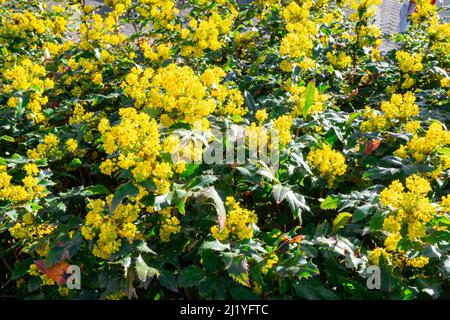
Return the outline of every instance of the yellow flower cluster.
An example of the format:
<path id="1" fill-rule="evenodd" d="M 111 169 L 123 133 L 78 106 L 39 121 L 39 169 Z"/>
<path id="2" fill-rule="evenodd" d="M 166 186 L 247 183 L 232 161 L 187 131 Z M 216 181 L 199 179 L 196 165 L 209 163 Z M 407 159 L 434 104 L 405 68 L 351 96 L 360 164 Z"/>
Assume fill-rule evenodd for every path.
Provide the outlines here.
<path id="1" fill-rule="evenodd" d="M 279 139 L 279 143 L 282 145 L 288 145 L 292 138 L 291 128 L 292 126 L 292 116 L 288 115 L 284 115 L 279 117 L 273 122 L 273 127 L 278 133 Z"/>
<path id="2" fill-rule="evenodd" d="M 93 11 L 86 13 L 82 18 L 82 23 L 78 30 L 81 34 L 80 49 L 89 50 L 99 47 L 106 48 L 112 46 L 116 46 L 124 42 L 126 35 L 122 33 L 117 32 L 118 28 L 118 23 L 120 16 L 125 8 L 121 3 L 115 6 L 114 10 L 110 12 L 103 18 L 100 14 L 92 13 Z"/>
<path id="3" fill-rule="evenodd" d="M 401 120 L 405 120 L 418 115 L 419 111 L 419 107 L 415 104 L 416 98 L 412 92 L 408 92 L 403 95 L 399 94 L 393 94 L 390 101 L 383 101 L 381 105 L 381 109 L 389 120 L 396 119 Z"/>
<path id="4" fill-rule="evenodd" d="M 49 133 L 45 136 L 42 143 L 38 144 L 36 148 L 27 150 L 27 156 L 32 159 L 37 160 L 45 158 L 52 157 L 59 158 L 62 154 L 58 147 L 59 143 L 59 138 L 54 134 Z"/>
<path id="5" fill-rule="evenodd" d="M 39 185 L 39 181 L 37 177 L 39 170 L 35 164 L 31 163 L 25 165 L 26 176 L 21 181 L 23 185 L 11 184 L 12 176 L 8 174 L 6 166 L 0 164 L 0 200 L 9 201 L 13 203 L 21 203 L 44 197 L 46 194 L 46 189 L 43 185 Z"/>
<path id="6" fill-rule="evenodd" d="M 396 58 L 399 64 L 399 67 L 402 72 L 407 73 L 412 73 L 419 72 L 423 69 L 422 60 L 422 56 L 420 53 L 416 53 L 412 55 L 407 52 L 399 50 L 397 51 L 396 52 Z"/>
<path id="7" fill-rule="evenodd" d="M 362 20 L 368 20 L 376 14 L 376 10 L 375 6 L 381 4 L 381 0 L 364 0 L 360 1 L 354 0 L 349 0 L 350 8 L 355 11 L 350 15 L 350 19 L 355 21 Z"/>
<path id="8" fill-rule="evenodd" d="M 283 55 L 287 55 L 293 59 L 302 58 L 309 58 L 314 46 L 314 39 L 318 31 L 315 22 L 310 17 L 310 10 L 313 5 L 312 1 L 306 0 L 300 5 L 295 1 L 291 1 L 283 10 L 283 16 L 286 21 L 286 29 L 288 32 L 286 36 L 282 39 L 280 47 L 280 53 Z"/>
<path id="9" fill-rule="evenodd" d="M 388 208 L 390 212 L 383 222 L 383 229 L 387 234 L 384 244 L 385 248 L 377 248 L 371 251 L 368 258 L 372 262 L 377 261 L 380 255 L 383 254 L 393 263 L 393 265 L 402 269 L 407 266 L 418 268 L 422 268 L 429 263 L 429 258 L 423 256 L 408 258 L 404 249 L 398 244 L 402 241 L 405 241 L 414 247 L 423 248 L 423 240 L 427 233 L 427 228 L 431 226 L 432 219 L 438 214 L 436 207 L 430 201 L 427 195 L 432 189 L 428 180 L 415 174 L 407 178 L 404 185 L 398 180 L 393 181 L 389 187 L 384 189 L 380 195 L 380 201 L 382 205 Z M 445 207 L 445 197 L 443 197 L 441 207 Z"/>
<path id="10" fill-rule="evenodd" d="M 142 70 L 137 67 L 133 67 L 130 72 L 125 78 L 121 85 L 124 91 L 125 95 L 135 100 L 135 106 L 139 108 L 147 103 L 147 97 L 146 92 L 150 85 L 150 80 L 154 73 L 153 69 L 149 68 Z"/>
<path id="11" fill-rule="evenodd" d="M 10 107 L 15 108 L 19 106 L 20 98 L 24 101 L 27 98 L 22 93 L 31 90 L 28 97 L 29 99 L 25 109 L 28 111 L 26 114 L 27 119 L 39 124 L 44 121 L 45 117 L 42 112 L 42 106 L 46 105 L 48 101 L 47 97 L 43 95 L 43 91 L 54 88 L 54 82 L 50 78 L 46 78 L 46 70 L 42 65 L 35 63 L 28 59 L 23 59 L 16 65 L 3 72 L 5 83 L 3 86 L 3 91 L 12 95 L 6 104 Z"/>
<path id="12" fill-rule="evenodd" d="M 170 235 L 179 233 L 181 229 L 180 222 L 177 217 L 173 214 L 174 208 L 168 207 L 157 212 L 160 218 L 159 222 L 160 226 L 159 235 L 162 242 L 170 242 Z"/>
<path id="13" fill-rule="evenodd" d="M 381 114 L 377 111 L 369 107 L 365 107 L 367 108 L 364 110 L 363 117 L 368 120 L 366 120 L 362 122 L 360 126 L 360 130 L 363 132 L 380 132 L 386 130 L 390 128 L 391 124 L 385 116 L 384 114 Z"/>
<path id="14" fill-rule="evenodd" d="M 267 260 L 261 271 L 262 274 L 266 274 L 277 264 L 279 260 L 278 256 L 274 253 L 272 253 L 267 259 Z"/>
<path id="15" fill-rule="evenodd" d="M 410 141 L 405 145 L 400 146 L 400 148 L 394 152 L 394 155 L 403 158 L 413 157 L 416 161 L 420 163 L 428 156 L 433 155 L 442 148 L 450 145 L 450 132 L 444 128 L 441 124 L 437 122 L 433 122 L 429 127 L 425 135 L 421 136 L 418 132 L 414 133 Z M 445 158 L 443 156 L 444 163 L 446 163 Z"/>
<path id="16" fill-rule="evenodd" d="M 105 174 L 109 175 L 120 168 L 125 170 L 130 169 L 134 177 L 137 181 L 143 181 L 150 177 L 152 177 L 159 193 L 164 193 L 168 191 L 170 184 L 168 180 L 172 174 L 169 163 L 158 163 L 158 157 L 161 150 L 159 130 L 157 122 L 144 112 L 139 112 L 133 108 L 123 108 L 118 111 L 121 118 L 120 124 L 111 127 L 109 121 L 105 118 L 101 119 L 98 128 L 102 135 L 105 152 L 110 155 L 117 153 L 116 157 L 105 160 L 100 166 L 100 170 Z"/>
<path id="17" fill-rule="evenodd" d="M 50 248 L 48 241 L 42 241 L 44 237 L 50 235 L 54 231 L 55 227 L 48 223 L 37 223 L 32 213 L 28 212 L 22 216 L 21 221 L 16 223 L 9 231 L 12 237 L 19 240 L 26 240 L 25 243 L 27 243 L 26 248 L 28 249 L 34 245 L 38 241 L 42 242 L 35 249 L 39 256 L 46 256 Z"/>
<path id="18" fill-rule="evenodd" d="M 306 94 L 306 86 L 292 85 L 288 86 L 289 94 L 291 94 L 290 101 L 294 103 L 294 109 L 291 114 L 295 117 L 302 115 L 302 110 L 305 104 Z M 314 95 L 313 104 L 309 110 L 308 109 L 308 114 L 311 115 L 319 113 L 326 109 L 326 102 L 329 98 L 328 95 L 320 93 L 318 89 L 314 87 Z"/>
<path id="19" fill-rule="evenodd" d="M 43 34 L 46 30 L 46 26 L 47 22 L 36 15 L 38 14 L 28 11 L 22 12 L 15 12 L 11 15 L 10 19 L 2 19 L 2 27 L 0 31 L 0 35 L 6 38 L 13 37 L 26 38 L 29 33 L 34 33 L 37 35 Z"/>
<path id="20" fill-rule="evenodd" d="M 135 222 L 139 216 L 140 206 L 139 202 L 135 205 L 129 204 L 121 204 L 111 213 L 106 212 L 107 207 L 111 208 L 111 203 L 113 196 L 106 197 L 106 201 L 99 199 L 93 200 L 89 200 L 87 207 L 89 211 L 86 216 L 84 225 L 81 229 L 83 237 L 87 240 L 91 240 L 98 237 L 92 251 L 95 256 L 105 259 L 109 259 L 111 255 L 119 250 L 121 245 L 121 239 L 133 239 L 136 235 L 137 229 Z"/>
<path id="21" fill-rule="evenodd" d="M 67 140 L 65 144 L 68 151 L 72 153 L 75 153 L 78 147 L 78 142 L 74 139 L 71 138 Z"/>
<path id="22" fill-rule="evenodd" d="M 450 23 L 441 23 L 435 16 L 431 21 L 429 28 L 427 30 L 432 41 L 432 50 L 437 52 L 436 57 L 445 57 L 446 53 L 450 51 Z"/>
<path id="23" fill-rule="evenodd" d="M 389 253 L 383 248 L 375 248 L 375 249 L 370 251 L 368 257 L 370 263 L 375 265 L 379 265 L 379 259 L 381 255 L 383 255 L 387 258 L 389 255 Z"/>
<path id="24" fill-rule="evenodd" d="M 337 69 L 344 69 L 348 67 L 352 62 L 352 61 L 351 57 L 346 54 L 345 52 L 341 52 L 337 55 L 336 52 L 327 52 L 327 57 L 330 63 Z"/>
<path id="25" fill-rule="evenodd" d="M 347 166 L 345 162 L 345 157 L 339 152 L 332 149 L 329 144 L 325 144 L 320 148 L 316 149 L 312 149 L 307 156 L 307 160 L 312 166 L 318 170 L 320 176 L 326 179 L 329 187 L 331 187 L 338 176 L 344 175 L 347 169 Z"/>
<path id="26" fill-rule="evenodd" d="M 260 123 L 264 123 L 268 118 L 269 115 L 265 109 L 261 109 L 256 111 L 255 116 L 256 120 Z"/>
<path id="27" fill-rule="evenodd" d="M 136 107 L 146 105 L 155 109 L 159 109 L 164 112 L 161 116 L 161 120 L 165 126 L 169 126 L 173 123 L 171 119 L 175 119 L 192 125 L 198 121 L 203 123 L 203 127 L 208 127 L 207 116 L 217 110 L 222 115 L 244 115 L 247 111 L 244 105 L 244 100 L 240 91 L 233 88 L 229 88 L 224 84 L 219 84 L 226 73 L 220 68 L 216 67 L 207 69 L 198 77 L 192 69 L 186 66 L 182 68 L 172 63 L 168 66 L 159 69 L 155 72 L 151 69 L 146 69 L 142 71 L 135 67 L 126 77 L 122 85 L 124 89 L 124 94 L 134 99 Z"/>
<path id="28" fill-rule="evenodd" d="M 379 38 L 381 35 L 381 31 L 375 23 L 373 23 L 373 18 L 376 13 L 376 6 L 381 4 L 381 0 L 364 0 L 360 1 L 354 0 L 350 0 L 349 2 L 352 12 L 349 16 L 349 20 L 356 22 L 354 33 L 354 36 L 349 36 L 355 43 L 362 47 L 365 47 L 369 45 L 373 45 L 372 51 L 372 55 L 376 58 L 379 53 L 377 48 L 381 43 Z"/>
<path id="29" fill-rule="evenodd" d="M 407 261 L 407 265 L 410 266 L 417 268 L 422 268 L 428 264 L 429 263 L 429 259 L 430 258 L 421 256 L 421 257 L 414 258 L 410 259 Z"/>
<path id="30" fill-rule="evenodd" d="M 441 207 L 444 212 L 450 213 L 450 194 L 446 196 L 444 196 L 442 197 L 441 202 Z"/>
<path id="31" fill-rule="evenodd" d="M 138 0 L 137 2 L 136 9 L 137 13 L 143 17 L 151 19 L 153 27 L 158 32 L 162 27 L 171 31 L 179 29 L 179 25 L 175 24 L 175 20 L 179 12 L 178 8 L 176 6 L 175 1 L 171 0 Z"/>
<path id="32" fill-rule="evenodd" d="M 258 219 L 254 211 L 241 208 L 240 204 L 232 197 L 227 197 L 226 204 L 229 210 L 228 212 L 226 221 L 222 229 L 217 225 L 216 225 L 211 228 L 211 232 L 212 236 L 218 240 L 223 241 L 229 239 L 236 238 L 240 240 L 249 239 L 253 237 L 254 230 L 253 225 L 257 223 Z"/>
<path id="33" fill-rule="evenodd" d="M 192 45 L 186 45 L 182 48 L 181 55 L 186 56 L 193 55 L 198 57 L 202 55 L 205 50 L 209 49 L 214 51 L 220 49 L 223 44 L 220 38 L 224 35 L 229 32 L 234 19 L 234 15 L 229 15 L 224 18 L 216 11 L 213 11 L 209 18 L 201 21 L 200 22 L 195 19 L 191 19 L 189 23 L 189 29 L 183 29 L 181 33 L 181 37 L 193 43 Z"/>
<path id="34" fill-rule="evenodd" d="M 23 59 L 20 63 L 13 67 L 7 70 L 3 73 L 4 79 L 10 83 L 3 85 L 3 91 L 6 93 L 10 93 L 13 91 L 27 91 L 32 88 L 37 88 L 41 92 L 47 89 L 51 89 L 54 87 L 54 83 L 50 78 L 45 78 L 46 74 L 46 70 L 42 65 L 35 63 L 28 59 Z"/>
<path id="35" fill-rule="evenodd" d="M 405 185 L 407 189 L 406 191 L 401 182 L 397 180 L 393 181 L 390 186 L 382 191 L 380 195 L 380 200 L 383 206 L 391 208 L 391 214 L 385 220 L 383 224 L 383 229 L 388 232 L 388 236 L 385 242 L 386 249 L 390 251 L 398 251 L 397 244 L 402 238 L 400 231 L 403 225 L 407 225 L 407 234 L 410 241 L 418 241 L 426 235 L 426 225 L 436 214 L 436 208 L 431 204 L 427 194 L 431 189 L 430 183 L 425 179 L 416 175 L 412 175 L 406 179 Z"/>
<path id="36" fill-rule="evenodd" d="M 92 112 L 86 112 L 83 106 L 79 104 L 76 104 L 73 109 L 72 114 L 72 115 L 69 120 L 69 124 L 73 125 L 77 125 L 82 123 L 83 121 L 87 121 L 91 118 L 93 117 L 94 113 Z"/>
<path id="37" fill-rule="evenodd" d="M 200 121 L 213 112 L 216 106 L 215 101 L 207 96 L 207 89 L 203 84 L 200 78 L 196 76 L 193 70 L 188 67 L 179 67 L 171 63 L 168 67 L 160 69 L 153 78 L 151 83 L 152 89 L 149 94 L 149 100 L 151 107 L 161 109 L 175 118 L 193 125 L 196 121 Z"/>
<path id="38" fill-rule="evenodd" d="M 390 129 L 395 121 L 399 121 L 404 122 L 419 114 L 419 106 L 415 103 L 416 99 L 415 95 L 411 92 L 407 92 L 403 95 L 399 94 L 392 94 L 390 101 L 382 101 L 381 108 L 382 114 L 378 113 L 373 109 L 366 107 L 363 116 L 366 120 L 361 123 L 360 128 L 363 132 L 378 132 Z M 416 126 L 421 123 L 408 121 L 406 124 L 406 130 L 410 132 L 417 129 Z"/>
<path id="39" fill-rule="evenodd" d="M 164 43 L 159 45 L 154 48 L 146 41 L 141 42 L 141 47 L 144 56 L 154 62 L 158 61 L 162 62 L 170 58 L 171 54 L 171 45 L 169 44 Z"/>
<path id="40" fill-rule="evenodd" d="M 418 24 L 423 23 L 423 21 L 429 20 L 429 19 L 437 16 L 437 14 L 436 5 L 430 1 L 426 0 L 416 0 L 414 3 L 416 7 L 415 6 L 415 11 L 412 15 L 412 20 L 414 24 Z"/>

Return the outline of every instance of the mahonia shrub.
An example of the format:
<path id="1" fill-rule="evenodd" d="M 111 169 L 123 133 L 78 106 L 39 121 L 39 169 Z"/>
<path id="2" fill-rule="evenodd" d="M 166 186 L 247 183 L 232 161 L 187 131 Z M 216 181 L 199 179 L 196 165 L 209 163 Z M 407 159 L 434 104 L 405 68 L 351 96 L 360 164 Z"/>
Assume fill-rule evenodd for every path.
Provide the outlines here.
<path id="1" fill-rule="evenodd" d="M 64 299 L 404 299 L 450 298 L 450 25 L 428 1 L 418 0 L 407 33 L 384 35 L 374 21 L 380 0 L 273 0 L 237 1 L 109 0 L 92 6 L 83 1 L 0 1 L 0 264 L 2 294 L 19 298 Z M 202 152 L 195 146 L 219 143 L 247 155 L 257 142 L 276 143 L 269 148 L 280 156 L 275 164 L 249 157 L 246 161 L 202 161 Z M 366 286 L 369 266 L 379 266 L 383 278 L 381 289 L 373 290 Z M 68 289 L 68 266 L 80 267 L 80 289 Z M 247 136 L 236 144 L 230 137 L 218 138 L 213 132 L 232 132 L 236 140 L 242 127 Z M 386 40 L 398 43 L 394 49 L 382 49 Z"/>

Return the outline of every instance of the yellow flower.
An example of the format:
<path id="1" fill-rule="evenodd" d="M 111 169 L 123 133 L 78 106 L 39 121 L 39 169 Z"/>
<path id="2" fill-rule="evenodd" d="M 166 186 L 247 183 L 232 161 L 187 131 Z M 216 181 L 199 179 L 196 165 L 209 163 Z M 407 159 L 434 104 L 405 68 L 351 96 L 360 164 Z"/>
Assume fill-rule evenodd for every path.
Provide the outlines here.
<path id="1" fill-rule="evenodd" d="M 445 212 L 450 213 L 450 194 L 446 196 L 443 196 L 441 199 L 441 207 L 444 211 Z"/>
<path id="2" fill-rule="evenodd" d="M 268 114 L 266 110 L 265 109 L 261 109 L 256 111 L 255 116 L 256 120 L 260 123 L 264 123 L 268 118 Z"/>
<path id="3" fill-rule="evenodd" d="M 389 119 L 396 119 L 403 120 L 408 119 L 415 116 L 419 114 L 419 107 L 415 103 L 416 98 L 412 92 L 408 92 L 402 96 L 401 94 L 393 94 L 389 102 L 387 101 L 382 102 L 381 106 L 381 110 L 385 113 L 385 116 Z"/>
<path id="4" fill-rule="evenodd" d="M 397 51 L 396 52 L 396 58 L 399 64 L 400 70 L 405 73 L 412 72 L 419 72 L 423 69 L 422 60 L 422 56 L 420 53 L 416 53 L 412 55 L 411 55 L 407 52 L 399 50 Z"/>
<path id="5" fill-rule="evenodd" d="M 279 141 L 281 145 L 288 145 L 292 138 L 291 128 L 292 126 L 292 117 L 288 115 L 283 115 L 276 119 L 273 123 L 273 128 L 278 131 Z"/>
<path id="6" fill-rule="evenodd" d="M 172 214 L 173 212 L 173 208 L 169 207 L 159 211 L 158 213 L 160 216 L 160 223 L 159 221 L 160 226 L 159 235 L 162 242 L 169 242 L 172 234 L 176 234 L 180 232 L 181 229 L 180 222 L 177 217 Z"/>
<path id="7" fill-rule="evenodd" d="M 427 194 L 431 189 L 430 183 L 425 179 L 418 176 L 414 174 L 406 179 L 406 187 L 412 192 L 419 194 Z"/>
<path id="8" fill-rule="evenodd" d="M 421 256 L 421 257 L 411 259 L 407 260 L 407 265 L 410 266 L 417 268 L 422 268 L 428 264 L 429 262 L 429 258 Z"/>
<path id="9" fill-rule="evenodd" d="M 268 258 L 265 265 L 264 266 L 261 270 L 262 275 L 263 274 L 266 274 L 277 264 L 279 260 L 278 256 L 274 253 L 272 253 Z"/>
<path id="10" fill-rule="evenodd" d="M 450 87 L 450 77 L 445 77 L 441 79 L 440 84 L 443 88 L 445 88 Z"/>
<path id="11" fill-rule="evenodd" d="M 344 69 L 350 65 L 352 61 L 351 57 L 342 52 L 336 55 L 336 53 L 328 52 L 327 57 L 330 62 L 335 68 L 340 69 Z"/>
<path id="12" fill-rule="evenodd" d="M 421 127 L 420 121 L 410 121 L 405 124 L 405 131 L 409 133 L 414 133 L 420 129 Z"/>
<path id="13" fill-rule="evenodd" d="M 254 211 L 241 208 L 240 204 L 232 197 L 227 197 L 226 204 L 229 210 L 227 214 L 227 218 L 224 225 L 220 231 L 220 226 L 216 225 L 211 228 L 211 233 L 213 237 L 221 241 L 223 241 L 229 238 L 237 238 L 240 240 L 248 239 L 253 237 L 253 225 L 257 223 L 258 218 Z"/>
<path id="14" fill-rule="evenodd" d="M 37 165 L 34 163 L 27 163 L 24 167 L 25 170 L 28 176 L 35 176 L 39 173 L 39 169 Z"/>
<path id="15" fill-rule="evenodd" d="M 423 161 L 426 157 L 426 156 L 435 154 L 440 148 L 450 145 L 450 132 L 444 129 L 444 128 L 441 124 L 437 122 L 433 122 L 429 127 L 424 137 L 415 132 L 411 139 L 405 146 L 401 146 L 398 150 L 394 152 L 394 155 L 398 155 L 403 158 L 407 158 L 409 156 L 413 157 L 419 163 Z"/>
<path id="16" fill-rule="evenodd" d="M 369 252 L 369 262 L 375 265 L 379 265 L 379 259 L 381 255 L 383 255 L 388 258 L 388 254 L 384 248 L 375 248 L 375 249 Z"/>
<path id="17" fill-rule="evenodd" d="M 344 175 L 347 169 L 347 165 L 345 163 L 345 157 L 339 152 L 331 149 L 331 148 L 328 144 L 324 144 L 321 148 L 316 149 L 312 149 L 309 153 L 307 157 L 308 162 L 315 168 L 317 169 L 321 177 L 326 178 L 328 183 L 328 186 L 331 187 L 338 176 Z"/>
<path id="18" fill-rule="evenodd" d="M 397 251 L 397 245 L 398 243 L 401 239 L 402 238 L 400 234 L 398 233 L 393 233 L 389 234 L 385 241 L 384 245 L 388 251 Z"/>
<path id="19" fill-rule="evenodd" d="M 76 140 L 71 138 L 66 141 L 66 147 L 69 152 L 73 153 L 77 150 L 78 146 L 78 144 Z"/>

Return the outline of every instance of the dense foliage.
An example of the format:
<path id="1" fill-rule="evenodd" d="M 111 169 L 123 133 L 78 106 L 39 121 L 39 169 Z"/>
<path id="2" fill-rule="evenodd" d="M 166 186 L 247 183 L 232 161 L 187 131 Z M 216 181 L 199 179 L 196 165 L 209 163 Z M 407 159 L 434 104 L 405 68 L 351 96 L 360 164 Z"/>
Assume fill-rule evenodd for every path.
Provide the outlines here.
<path id="1" fill-rule="evenodd" d="M 0 243 L 2 296 L 55 299 L 193 299 L 256 298 L 295 299 L 405 299 L 450 298 L 450 133 L 447 128 L 450 118 L 450 24 L 441 21 L 430 1 L 418 0 L 408 33 L 391 36 L 401 47 L 382 53 L 383 36 L 374 22 L 378 0 L 297 0 L 260 0 L 240 5 L 234 1 L 107 0 L 104 7 L 93 8 L 82 1 L 55 6 L 39 1 L 0 1 Z M 278 129 L 280 147 L 278 167 L 256 160 L 243 163 L 195 163 L 194 145 L 213 143 L 212 130 L 231 131 L 239 124 L 259 140 L 267 130 Z M 68 264 L 81 267 L 81 290 L 69 290 L 64 284 L 63 273 Z M 381 289 L 371 290 L 365 285 L 370 264 L 381 267 Z M 180 148 L 184 160 L 174 161 L 171 155 Z M 235 148 L 249 148 L 248 140 Z M 234 142 L 224 139 L 225 146 Z"/>

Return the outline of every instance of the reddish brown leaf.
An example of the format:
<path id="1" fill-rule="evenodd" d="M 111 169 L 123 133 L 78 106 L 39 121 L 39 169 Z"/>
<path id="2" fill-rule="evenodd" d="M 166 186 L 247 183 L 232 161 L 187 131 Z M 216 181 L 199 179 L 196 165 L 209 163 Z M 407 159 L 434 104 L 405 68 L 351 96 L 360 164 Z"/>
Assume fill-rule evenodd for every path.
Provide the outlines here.
<path id="1" fill-rule="evenodd" d="M 64 284 L 67 280 L 66 275 L 66 271 L 69 266 L 70 266 L 68 262 L 64 261 L 59 262 L 52 266 L 48 268 L 45 267 L 45 261 L 43 260 L 38 260 L 34 261 L 35 264 L 41 272 L 57 282 L 60 285 Z"/>
<path id="2" fill-rule="evenodd" d="M 367 154 L 365 155 L 369 155 L 379 147 L 381 143 L 381 140 L 377 139 L 374 139 L 374 140 L 367 142 L 365 147 L 366 147 L 365 153 Z"/>

